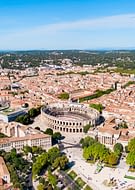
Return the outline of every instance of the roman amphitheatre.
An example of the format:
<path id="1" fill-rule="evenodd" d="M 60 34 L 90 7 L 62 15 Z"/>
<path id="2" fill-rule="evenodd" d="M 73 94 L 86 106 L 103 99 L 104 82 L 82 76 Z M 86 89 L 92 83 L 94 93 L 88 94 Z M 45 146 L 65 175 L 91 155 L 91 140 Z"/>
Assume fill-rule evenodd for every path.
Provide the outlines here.
<path id="1" fill-rule="evenodd" d="M 76 103 L 53 103 L 51 104 L 46 106 L 42 108 L 41 114 L 42 120 L 46 123 L 47 127 L 51 128 L 54 130 L 62 132 L 73 133 L 83 133 L 83 127 L 87 125 L 88 124 L 95 125 L 96 123 L 99 119 L 100 115 L 98 111 L 92 108 L 88 108 L 90 107 L 87 105 L 80 104 Z"/>

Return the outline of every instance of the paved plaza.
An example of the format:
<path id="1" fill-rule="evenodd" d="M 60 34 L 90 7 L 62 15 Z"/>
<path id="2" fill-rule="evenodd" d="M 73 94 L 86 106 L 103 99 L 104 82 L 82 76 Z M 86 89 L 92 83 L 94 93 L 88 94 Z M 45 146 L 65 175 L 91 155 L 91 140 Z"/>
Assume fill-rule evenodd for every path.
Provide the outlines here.
<path id="1" fill-rule="evenodd" d="M 127 190 L 127 187 L 135 187 L 135 183 L 134 180 L 131 180 L 124 178 L 125 174 L 127 174 L 128 170 L 128 166 L 126 165 L 125 160 L 121 160 L 121 161 L 117 168 L 113 169 L 115 168 L 104 167 L 99 174 L 94 174 L 97 167 L 97 164 L 91 164 L 86 162 L 83 158 L 82 153 L 82 149 L 77 146 L 73 146 L 78 144 L 81 138 L 86 136 L 88 135 L 80 134 L 76 134 L 62 133 L 65 137 L 62 141 L 63 144 L 65 148 L 64 151 L 67 155 L 69 159 L 69 161 L 73 161 L 76 163 L 75 164 L 72 168 L 81 178 L 93 188 L 93 190 L 115 190 L 115 188 L 113 187 L 108 187 L 103 184 L 104 180 L 109 180 L 114 177 L 117 181 L 117 189 L 120 190 Z M 45 130 L 47 127 L 47 126 L 41 119 L 41 115 L 37 117 L 34 122 L 31 126 L 34 127 L 40 127 L 41 130 Z M 125 186 L 121 186 L 122 182 L 123 182 L 126 181 Z"/>
<path id="2" fill-rule="evenodd" d="M 71 146 L 71 147 L 67 144 L 63 143 L 65 148 L 67 146 L 64 151 L 67 155 L 68 156 L 70 161 L 74 161 L 75 163 L 75 164 L 72 168 L 81 178 L 93 188 L 93 190 L 112 190 L 116 189 L 115 187 L 108 187 L 103 184 L 104 181 L 113 178 L 117 180 L 117 189 L 119 190 L 127 190 L 127 187 L 135 187 L 135 183 L 134 180 L 131 180 L 124 178 L 125 174 L 127 174 L 128 170 L 128 166 L 126 165 L 125 160 L 122 160 L 117 168 L 113 168 L 105 167 L 102 169 L 100 173 L 96 174 L 95 175 L 95 171 L 97 167 L 97 163 L 95 164 L 91 164 L 86 162 L 83 157 L 82 154 L 82 149 L 77 147 Z M 65 139 L 62 141 L 72 144 L 79 142 L 80 136 L 75 137 L 67 135 Z M 125 185 L 121 185 L 121 184 L 126 181 Z"/>

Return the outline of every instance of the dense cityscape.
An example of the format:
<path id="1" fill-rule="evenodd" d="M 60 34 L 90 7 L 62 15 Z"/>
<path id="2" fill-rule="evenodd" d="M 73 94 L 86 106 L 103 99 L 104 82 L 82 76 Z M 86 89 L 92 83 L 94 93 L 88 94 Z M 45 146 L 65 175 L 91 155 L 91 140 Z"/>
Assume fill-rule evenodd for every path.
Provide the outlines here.
<path id="1" fill-rule="evenodd" d="M 70 51 L 70 58 L 69 51 L 64 51 L 65 57 L 58 59 L 52 57 L 40 60 L 39 65 L 33 67 L 32 64 L 37 57 L 37 60 L 40 54 L 46 54 L 46 52 L 38 51 L 39 54 L 32 52 L 31 62 L 27 57 L 24 64 L 21 60 L 21 56 L 26 57 L 30 52 L 2 52 L 1 58 L 0 81 L 0 149 L 1 158 L 0 167 L 1 184 L 4 189 L 83 189 L 87 190 L 92 189 L 102 190 L 107 189 L 128 189 L 134 187 L 134 183 L 135 149 L 135 105 L 134 101 L 135 95 L 135 78 L 134 71 L 132 67 L 132 61 L 128 68 L 117 66 L 113 63 L 109 65 L 96 62 L 92 65 L 83 62 L 81 58 L 82 52 L 77 51 L 79 63 L 74 61 L 76 53 L 76 51 Z M 117 51 L 117 60 L 124 58 L 126 61 L 134 52 L 128 52 L 128 57 L 125 52 Z M 15 69 L 2 66 L 3 61 L 9 65 L 13 65 Z M 48 51 L 48 55 L 53 54 L 58 55 L 62 53 Z M 21 66 L 25 65 L 24 68 L 15 68 L 21 61 Z M 101 58 L 106 52 L 99 52 Z M 110 52 L 111 55 L 115 57 L 116 52 Z M 85 54 L 91 55 L 91 51 Z"/>

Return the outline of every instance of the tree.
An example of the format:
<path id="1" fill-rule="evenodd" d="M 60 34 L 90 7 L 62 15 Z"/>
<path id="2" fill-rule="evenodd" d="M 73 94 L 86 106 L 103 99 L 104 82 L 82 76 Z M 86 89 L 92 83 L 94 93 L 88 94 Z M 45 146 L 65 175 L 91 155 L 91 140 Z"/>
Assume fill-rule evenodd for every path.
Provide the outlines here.
<path id="1" fill-rule="evenodd" d="M 43 169 L 47 167 L 48 163 L 48 155 L 45 151 L 45 153 L 43 153 L 37 157 L 36 161 L 33 165 L 32 170 L 33 177 L 35 178 L 35 176 L 40 174 Z"/>
<path id="2" fill-rule="evenodd" d="M 55 188 L 57 183 L 57 179 L 56 176 L 51 173 L 51 171 L 48 171 L 48 180 L 53 187 Z"/>
<path id="3" fill-rule="evenodd" d="M 39 183 L 45 184 L 46 183 L 45 178 L 41 177 L 39 180 Z"/>
<path id="4" fill-rule="evenodd" d="M 87 160 L 92 158 L 91 150 L 89 149 L 91 148 L 84 147 L 83 152 L 83 157 Z M 93 160 L 94 159 L 92 159 L 92 160 Z"/>
<path id="5" fill-rule="evenodd" d="M 40 154 L 44 152 L 47 152 L 41 148 L 43 147 L 41 147 L 33 146 L 32 149 L 32 154 Z"/>
<path id="6" fill-rule="evenodd" d="M 45 190 L 45 188 L 43 184 L 41 183 L 39 183 L 38 187 L 37 185 L 37 190 Z"/>
<path id="7" fill-rule="evenodd" d="M 62 135 L 61 134 L 60 132 L 55 132 L 52 137 L 53 137 L 54 140 L 61 140 Z"/>
<path id="8" fill-rule="evenodd" d="M 131 151 L 134 152 L 135 152 L 135 138 L 133 138 L 133 140 L 132 138 L 128 144 L 128 151 L 130 151 L 131 153 Z"/>
<path id="9" fill-rule="evenodd" d="M 33 118 L 33 117 L 37 116 L 37 112 L 36 108 L 31 108 L 28 112 L 29 116 Z"/>
<path id="10" fill-rule="evenodd" d="M 59 100 L 60 99 L 65 100 L 69 99 L 69 93 L 65 92 L 64 92 L 58 95 Z"/>
<path id="11" fill-rule="evenodd" d="M 41 112 L 41 107 L 36 107 L 38 108 L 31 108 L 28 112 L 29 116 L 32 118 L 38 116 Z"/>
<path id="12" fill-rule="evenodd" d="M 53 130 L 51 128 L 47 128 L 45 132 L 44 133 L 52 136 L 53 134 Z"/>
<path id="13" fill-rule="evenodd" d="M 24 114 L 23 120 L 23 124 L 27 125 L 31 123 L 31 120 L 28 114 L 26 114 L 25 116 Z"/>
<path id="14" fill-rule="evenodd" d="M 55 170 L 57 168 L 60 167 L 60 169 L 65 169 L 65 167 L 69 160 L 68 160 L 67 156 L 64 155 L 55 159 L 53 164 L 52 165 Z"/>
<path id="15" fill-rule="evenodd" d="M 93 127 L 89 124 L 88 124 L 83 127 L 83 132 L 86 133 L 88 132 L 90 128 L 91 128 Z"/>
<path id="16" fill-rule="evenodd" d="M 56 147 L 54 147 L 48 150 L 48 159 L 51 164 L 53 163 L 56 158 L 60 156 L 60 150 Z"/>
<path id="17" fill-rule="evenodd" d="M 18 116 L 16 119 L 16 122 L 19 122 L 25 125 L 27 125 L 31 123 L 31 120 L 29 115 L 27 114 L 26 114 L 22 116 Z"/>
<path id="18" fill-rule="evenodd" d="M 90 104 L 90 108 L 91 107 L 97 110 L 101 113 L 102 113 L 102 111 L 104 108 L 102 104 Z"/>
<path id="19" fill-rule="evenodd" d="M 26 155 L 29 153 L 32 153 L 32 148 L 29 146 L 27 145 L 23 147 L 23 150 Z"/>
<path id="20" fill-rule="evenodd" d="M 98 142 L 96 140 L 89 136 L 85 137 L 83 140 L 83 138 L 80 140 L 80 144 L 82 144 L 82 148 L 87 147 L 95 143 L 96 142 Z"/>
<path id="21" fill-rule="evenodd" d="M 96 141 L 90 137 L 87 137 L 81 141 L 84 141 L 82 142 L 84 147 L 83 152 L 83 156 L 86 160 L 90 160 L 94 161 L 99 160 L 105 163 L 109 162 L 108 161 L 109 155 L 110 155 L 110 151 L 109 149 L 104 146 L 106 145 L 100 144 L 102 143 Z M 85 141 L 87 142 L 84 142 Z"/>
<path id="22" fill-rule="evenodd" d="M 126 163 L 133 167 L 135 166 L 135 151 L 133 152 L 129 152 L 126 159 Z"/>
<path id="23" fill-rule="evenodd" d="M 120 143 L 116 143 L 113 148 L 114 152 L 118 155 L 120 155 L 123 151 L 123 145 Z"/>
<path id="24" fill-rule="evenodd" d="M 113 152 L 112 151 L 108 157 L 108 164 L 112 165 L 116 165 L 118 162 L 118 156 Z"/>
<path id="25" fill-rule="evenodd" d="M 100 161 L 102 161 L 106 163 L 107 163 L 107 159 L 110 153 L 110 150 L 109 149 L 104 146 L 106 145 L 102 145 L 101 148 L 101 150 L 99 152 L 99 157 Z"/>

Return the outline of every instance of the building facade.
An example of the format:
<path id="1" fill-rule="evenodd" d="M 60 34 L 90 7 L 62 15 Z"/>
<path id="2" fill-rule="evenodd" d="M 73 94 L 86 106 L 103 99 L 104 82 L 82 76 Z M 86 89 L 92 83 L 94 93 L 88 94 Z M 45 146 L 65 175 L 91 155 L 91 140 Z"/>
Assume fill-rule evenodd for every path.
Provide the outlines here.
<path id="1" fill-rule="evenodd" d="M 46 134 L 33 134 L 35 135 L 30 135 L 23 137 L 17 137 L 5 138 L 1 138 L 0 141 L 0 150 L 5 150 L 7 152 L 11 151 L 14 147 L 19 153 L 23 148 L 24 146 L 28 146 L 33 147 L 33 146 L 42 147 L 42 148 L 47 150 L 48 149 L 52 146 L 52 143 L 51 136 Z"/>

